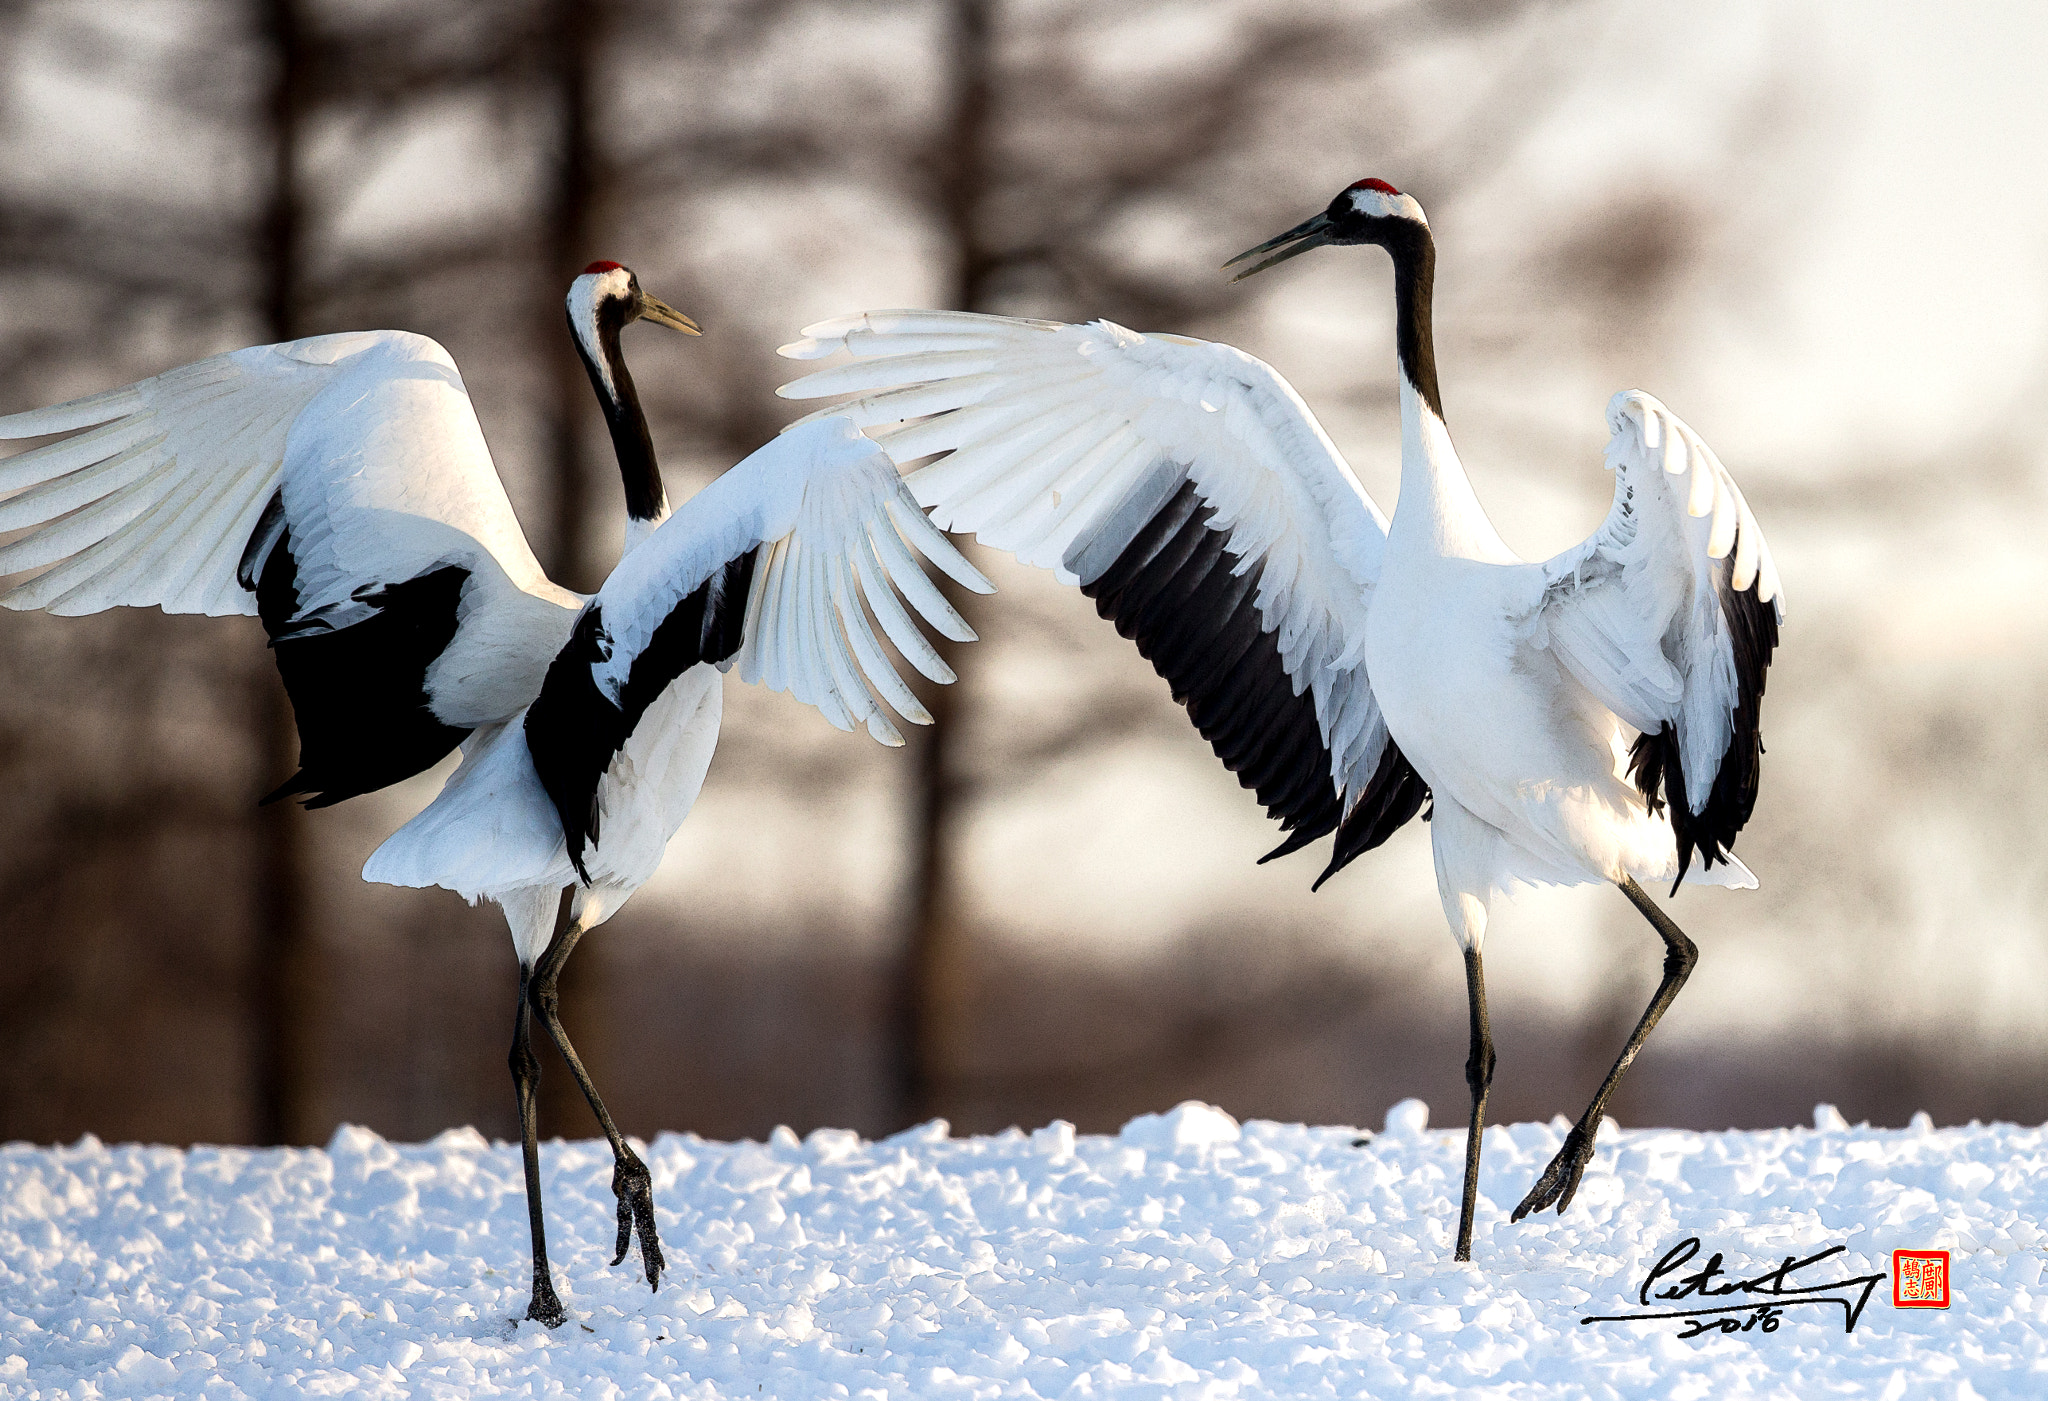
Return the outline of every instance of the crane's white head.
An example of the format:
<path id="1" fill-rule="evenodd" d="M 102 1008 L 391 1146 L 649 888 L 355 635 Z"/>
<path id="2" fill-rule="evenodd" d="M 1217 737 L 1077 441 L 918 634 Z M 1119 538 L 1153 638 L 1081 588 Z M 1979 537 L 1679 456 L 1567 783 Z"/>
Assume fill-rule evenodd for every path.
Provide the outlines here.
<path id="1" fill-rule="evenodd" d="M 634 320 L 644 319 L 696 337 L 702 331 L 692 319 L 642 290 L 633 271 L 616 262 L 601 261 L 590 264 L 571 284 L 566 300 L 570 328 L 587 359 L 599 364 L 605 362 L 604 341 Z"/>
<path id="2" fill-rule="evenodd" d="M 1270 240 L 1240 254 L 1223 264 L 1227 268 L 1262 254 L 1273 253 L 1231 279 L 1237 282 L 1316 247 L 1370 244 L 1386 247 L 1427 233 L 1428 221 L 1418 201 L 1381 179 L 1369 178 L 1357 181 L 1340 192 L 1323 212 Z"/>

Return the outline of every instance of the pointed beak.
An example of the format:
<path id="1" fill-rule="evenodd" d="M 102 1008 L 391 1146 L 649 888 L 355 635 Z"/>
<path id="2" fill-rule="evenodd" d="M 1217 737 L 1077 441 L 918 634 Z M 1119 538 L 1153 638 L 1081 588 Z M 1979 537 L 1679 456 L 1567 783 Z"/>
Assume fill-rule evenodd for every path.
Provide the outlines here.
<path id="1" fill-rule="evenodd" d="M 1278 248 L 1282 250 L 1237 274 L 1231 281 L 1236 283 L 1314 248 L 1323 246 L 1331 241 L 1331 222 L 1326 212 L 1319 214 L 1270 240 L 1235 256 L 1222 265 L 1225 269 Z"/>
<path id="2" fill-rule="evenodd" d="M 692 336 L 702 336 L 701 328 L 691 319 L 650 294 L 641 292 L 637 312 L 638 317 Z"/>

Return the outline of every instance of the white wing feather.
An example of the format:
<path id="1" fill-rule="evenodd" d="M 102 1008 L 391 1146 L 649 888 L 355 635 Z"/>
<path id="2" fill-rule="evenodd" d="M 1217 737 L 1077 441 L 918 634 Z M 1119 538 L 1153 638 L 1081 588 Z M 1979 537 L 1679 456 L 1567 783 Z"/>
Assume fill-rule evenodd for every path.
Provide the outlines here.
<path id="1" fill-rule="evenodd" d="M 1312 689 L 1317 719 L 1331 751 L 1331 778 L 1347 805 L 1377 766 L 1387 734 L 1362 666 L 1365 607 L 1379 575 L 1387 524 L 1304 403 L 1272 368 L 1232 347 L 1169 335 L 1141 335 L 1107 322 L 1073 325 L 951 312 L 890 310 L 812 325 L 781 354 L 804 361 L 847 351 L 854 359 L 783 385 L 786 398 L 862 394 L 827 410 L 860 423 L 900 466 L 935 453 L 948 454 L 907 478 L 938 526 L 963 531 L 1076 584 L 1075 560 L 1127 542 L 1130 511 L 1162 461 L 1182 468 L 1225 531 L 1239 570 L 1261 569 L 1257 607 L 1297 691 Z"/>
<path id="2" fill-rule="evenodd" d="M 17 440 L 86 428 L 92 430 L 0 461 L 0 489 L 14 493 L 0 507 L 0 530 L 30 530 L 0 549 L 0 575 L 56 565 L 0 598 L 6 606 L 78 615 L 118 604 L 160 604 L 170 611 L 253 615 L 256 600 L 234 581 L 241 548 L 279 480 L 287 430 L 326 379 L 320 371 L 262 346 L 187 365 L 124 388 L 53 407 L 0 418 L 0 440 Z"/>
<path id="3" fill-rule="evenodd" d="M 127 604 L 214 615 L 255 613 L 255 598 L 235 579 L 243 550 L 266 505 L 282 483 L 300 565 L 301 614 L 344 604 L 365 584 L 398 582 L 443 559 L 493 559 L 515 587 L 561 605 L 575 600 L 547 583 L 520 532 L 452 359 L 432 340 L 400 331 L 337 334 L 240 350 L 172 370 L 124 388 L 45 409 L 0 418 L 0 441 L 91 429 L 0 461 L 0 529 L 29 531 L 0 548 L 0 575 L 44 568 L 0 599 L 7 607 L 78 615 Z"/>
<path id="4" fill-rule="evenodd" d="M 1687 802 L 1696 812 L 1704 805 L 1732 733 L 1732 714 L 1740 698 L 1731 630 L 1720 599 L 1720 573 L 1733 594 L 1751 590 L 1783 620 L 1782 584 L 1763 534 L 1733 478 L 1698 435 L 1655 398 L 1639 390 L 1615 394 L 1606 410 L 1611 434 L 1605 462 L 1616 478 L 1614 502 L 1602 526 L 1587 541 L 1545 563 L 1538 636 L 1574 675 L 1631 727 L 1653 733 L 1669 722 L 1676 732 L 1686 774 Z"/>
<path id="5" fill-rule="evenodd" d="M 915 723 L 931 718 L 882 653 L 861 607 L 864 601 L 906 658 L 936 681 L 953 678 L 890 588 L 891 579 L 927 623 L 960 642 L 975 636 L 914 560 L 911 545 L 966 587 L 989 593 L 993 588 L 926 519 L 888 459 L 844 417 L 796 425 L 695 494 L 625 557 L 589 606 L 601 610 L 607 646 L 589 674 L 614 705 L 665 620 L 733 561 L 757 552 L 743 642 L 735 658 L 743 678 L 793 693 L 845 730 L 861 722 L 884 743 L 902 743 L 881 707 L 883 699 Z M 364 869 L 365 879 L 407 886 L 442 885 L 474 898 L 504 899 L 532 886 L 556 889 L 575 880 L 560 818 L 538 772 L 523 712 L 507 723 L 481 728 L 464 744 L 462 764 L 434 802 L 381 846 Z M 609 889 L 607 911 L 654 874 L 669 838 L 689 814 L 717 738 L 720 678 L 707 666 L 693 662 L 665 685 L 596 783 L 601 829 L 584 857 L 592 885 Z"/>
<path id="6" fill-rule="evenodd" d="M 597 597 L 613 641 L 612 655 L 598 679 L 617 690 L 669 611 L 732 559 L 758 547 L 743 646 L 734 659 L 742 679 L 787 692 L 818 709 L 841 730 L 861 723 L 884 744 L 903 742 L 882 708 L 885 701 L 913 724 L 932 719 L 885 657 L 862 603 L 907 660 L 935 682 L 954 679 L 884 580 L 892 581 L 925 622 L 955 641 L 973 641 L 975 634 L 919 567 L 911 547 L 963 586 L 987 594 L 993 587 L 924 516 L 890 460 L 843 415 L 795 425 L 704 488 L 621 562 Z"/>

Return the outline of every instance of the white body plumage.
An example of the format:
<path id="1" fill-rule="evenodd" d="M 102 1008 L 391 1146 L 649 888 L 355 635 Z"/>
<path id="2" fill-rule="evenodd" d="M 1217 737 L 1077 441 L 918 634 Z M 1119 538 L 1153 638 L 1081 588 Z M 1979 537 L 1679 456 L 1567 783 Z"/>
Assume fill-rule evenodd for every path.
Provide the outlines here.
<path id="1" fill-rule="evenodd" d="M 1679 438 L 1690 433 L 1660 403 L 1636 391 L 1617 395 L 1611 412 L 1620 416 L 1608 462 L 1619 474 L 1616 513 L 1593 539 L 1549 563 L 1526 563 L 1507 548 L 1477 505 L 1442 423 L 1405 383 L 1401 503 L 1389 531 L 1385 563 L 1365 627 L 1367 672 L 1392 734 L 1433 795 L 1432 845 L 1446 918 L 1464 947 L 1482 941 L 1491 900 L 1519 886 L 1617 882 L 1670 883 L 1680 872 L 1673 823 L 1655 812 L 1629 775 L 1630 748 L 1639 732 L 1655 729 L 1687 695 L 1663 649 L 1676 599 L 1708 550 L 1687 548 L 1676 522 L 1686 507 L 1627 439 L 1644 420 Z M 1603 573 L 1597 590 L 1579 573 L 1621 527 L 1647 514 L 1672 550 L 1657 559 L 1638 559 L 1632 577 Z M 1708 718 L 1703 771 L 1710 785 L 1736 699 L 1732 670 L 1702 679 L 1693 707 Z M 1690 865 L 1688 882 L 1754 888 L 1754 876 L 1731 853 L 1714 865 Z M 1704 448 L 1674 464 L 1679 472 L 1726 476 Z M 1715 643 L 1715 630 L 1707 625 L 1674 638 L 1684 650 Z M 1739 498 L 1724 490 L 1732 527 Z M 1626 699 L 1626 719 L 1602 692 Z M 1593 644 L 1567 648 L 1566 637 Z"/>

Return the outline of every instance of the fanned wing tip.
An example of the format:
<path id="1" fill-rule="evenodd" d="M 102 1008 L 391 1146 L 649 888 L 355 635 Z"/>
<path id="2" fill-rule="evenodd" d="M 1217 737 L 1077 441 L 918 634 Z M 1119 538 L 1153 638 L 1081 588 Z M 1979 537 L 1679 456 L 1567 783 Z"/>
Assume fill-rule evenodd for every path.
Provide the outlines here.
<path id="1" fill-rule="evenodd" d="M 1782 624 L 1785 614 L 1782 585 L 1773 563 L 1766 558 L 1760 576 L 1758 590 L 1760 602 L 1771 603 L 1775 610 L 1775 620 Z"/>
<path id="2" fill-rule="evenodd" d="M 0 416 L 0 440 L 31 438 L 69 431 L 105 423 L 134 411 L 142 402 L 142 395 L 131 385 L 87 396 L 56 405 Z"/>
<path id="3" fill-rule="evenodd" d="M 846 350 L 856 355 L 896 356 L 914 348 L 895 339 L 878 345 L 880 338 L 922 337 L 927 341 L 957 342 L 961 337 L 1009 339 L 1021 331 L 1057 331 L 1063 323 L 1027 318 L 1013 318 L 980 313 L 925 309 L 888 309 L 848 315 L 817 322 L 802 328 L 799 339 L 778 348 L 777 354 L 793 360 L 818 360 Z"/>
<path id="4" fill-rule="evenodd" d="M 1632 428 L 1644 452 L 1660 454 L 1663 468 L 1673 474 L 1690 473 L 1685 510 L 1691 518 L 1713 517 L 1707 552 L 1710 559 L 1723 559 L 1733 553 L 1733 585 L 1738 593 L 1754 588 L 1760 603 L 1773 604 L 1776 621 L 1783 622 L 1782 583 L 1759 527 L 1739 487 L 1709 445 L 1655 397 L 1637 388 L 1615 392 L 1607 406 L 1607 420 L 1614 438 L 1609 454 L 1620 448 L 1623 434 Z M 1616 464 L 1611 454 L 1606 464 L 1611 470 Z"/>
<path id="5" fill-rule="evenodd" d="M 1367 786 L 1338 825 L 1329 863 L 1311 887 L 1312 894 L 1359 856 L 1383 844 L 1431 800 L 1430 790 L 1390 737 Z"/>
<path id="6" fill-rule="evenodd" d="M 833 417 L 845 417 L 842 405 L 828 405 L 812 411 L 794 420 L 779 430 L 778 436 L 783 436 Z"/>
<path id="7" fill-rule="evenodd" d="M 1640 389 L 1625 389 L 1610 397 L 1606 416 L 1611 434 L 1618 437 L 1631 428 L 1644 453 L 1661 454 L 1665 470 L 1675 473 L 1683 472 L 1688 464 L 1687 443 L 1683 434 L 1669 429 L 1678 422 L 1660 400 Z"/>
<path id="8" fill-rule="evenodd" d="M 868 313 L 852 313 L 824 319 L 802 327 L 799 334 L 806 340 L 815 342 L 840 341 L 850 332 L 867 327 L 869 323 Z"/>
<path id="9" fill-rule="evenodd" d="M 946 535 L 915 505 L 912 497 L 910 505 L 901 500 L 891 500 L 887 505 L 890 516 L 908 541 L 938 568 L 961 586 L 977 594 L 992 595 L 996 590 L 994 585 L 963 555 Z M 958 641 L 976 641 L 970 628 L 966 636 L 953 638 Z"/>
<path id="10" fill-rule="evenodd" d="M 844 348 L 843 341 L 837 338 L 821 339 L 806 333 L 802 338 L 777 347 L 776 354 L 782 358 L 804 361 L 827 358 Z M 781 397 L 795 397 L 785 393 L 789 386 L 785 385 L 775 391 Z"/>
<path id="11" fill-rule="evenodd" d="M 1327 834 L 1336 827 L 1334 822 L 1304 824 L 1288 834 L 1280 845 L 1258 858 L 1257 864 L 1262 865 L 1289 855 Z M 1328 872 L 1318 880 L 1327 878 Z"/>
<path id="12" fill-rule="evenodd" d="M 901 476 L 892 455 L 865 432 L 862 423 L 847 412 L 848 404 L 838 402 L 800 418 L 781 429 L 781 437 L 807 433 L 828 439 L 824 449 L 844 455 L 838 460 L 869 464 L 894 487 L 893 495 L 885 495 L 884 505 L 900 536 L 958 584 L 976 594 L 994 594 L 995 586 L 955 547 L 950 539 L 930 520 Z M 972 634 L 954 640 L 975 641 Z"/>
<path id="13" fill-rule="evenodd" d="M 862 726 L 876 742 L 895 748 L 905 741 L 884 706 L 909 723 L 930 724 L 933 718 L 885 654 L 868 613 L 913 667 L 941 684 L 955 679 L 890 586 L 890 581 L 937 632 L 964 642 L 976 638 L 928 575 L 911 547 L 965 587 L 988 592 L 992 587 L 919 510 L 889 458 L 840 407 L 811 415 L 784 432 L 809 435 L 810 442 L 791 445 L 815 452 L 815 481 L 826 494 L 806 497 L 792 533 L 771 545 L 770 562 L 749 600 L 748 658 L 740 674 L 810 704 L 843 732 Z"/>
<path id="14" fill-rule="evenodd" d="M 887 332 L 898 328 L 910 317 L 945 315 L 941 313 L 920 313 L 912 311 L 879 311 L 838 316 L 807 325 L 800 330 L 800 339 L 777 348 L 777 355 L 794 360 L 810 360 L 826 358 L 847 349 L 847 337 L 859 331 Z"/>
<path id="15" fill-rule="evenodd" d="M 841 640 L 849 649 L 873 701 L 877 695 L 907 721 L 918 724 L 931 724 L 932 717 L 884 654 L 860 601 L 865 589 L 857 562 L 868 543 L 864 533 L 855 533 L 850 559 L 843 556 L 832 564 L 830 585 L 832 604 L 837 615 Z M 886 743 L 885 732 L 876 728 L 876 721 L 871 714 L 868 722 L 871 735 Z M 881 608 L 869 599 L 879 615 Z"/>
<path id="16" fill-rule="evenodd" d="M 885 569 L 875 548 L 874 530 L 894 528 L 872 520 L 857 542 L 853 562 L 863 596 L 898 652 L 926 677 L 941 684 L 949 684 L 956 679 L 955 674 L 921 632 L 884 576 Z"/>

